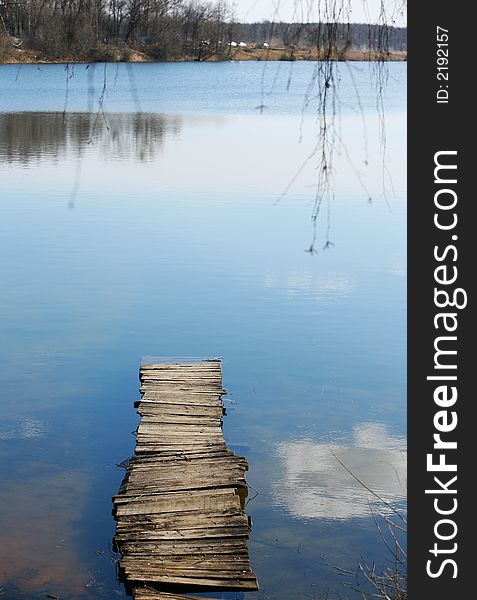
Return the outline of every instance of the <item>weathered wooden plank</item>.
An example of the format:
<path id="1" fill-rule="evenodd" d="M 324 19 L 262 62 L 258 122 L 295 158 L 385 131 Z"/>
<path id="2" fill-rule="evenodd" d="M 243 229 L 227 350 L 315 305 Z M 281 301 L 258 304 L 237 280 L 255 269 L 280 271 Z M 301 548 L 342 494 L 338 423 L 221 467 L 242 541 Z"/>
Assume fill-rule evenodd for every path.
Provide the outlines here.
<path id="1" fill-rule="evenodd" d="M 206 501 L 203 497 L 197 496 L 202 492 L 205 497 L 209 496 L 213 498 L 220 492 L 229 493 L 233 496 L 240 499 L 235 493 L 235 487 L 230 485 L 226 486 L 222 481 L 222 486 L 217 485 L 211 488 L 181 489 L 169 490 L 159 489 L 157 485 L 153 484 L 150 486 L 143 485 L 139 486 L 132 485 L 128 487 L 129 478 L 122 481 L 120 494 L 113 499 L 115 500 L 129 496 L 132 498 L 142 498 L 145 496 L 157 495 L 157 502 L 165 505 L 171 502 L 177 502 L 179 506 L 183 502 L 187 505 L 191 506 L 196 504 L 200 505 L 202 501 Z M 220 502 L 220 496 L 214 500 Z"/>
<path id="2" fill-rule="evenodd" d="M 127 472 L 127 476 L 125 480 L 127 484 L 141 485 L 143 482 L 145 487 L 156 486 L 169 483 L 179 482 L 185 485 L 189 482 L 194 483 L 202 478 L 212 484 L 216 482 L 218 487 L 224 487 L 224 483 L 231 481 L 236 477 L 241 479 L 245 477 L 245 470 L 242 465 L 237 465 L 231 464 L 229 468 L 218 465 L 216 467 L 210 466 L 209 469 L 202 469 L 184 464 L 180 470 L 159 469 L 159 468 L 148 471 L 144 469 L 133 469 Z"/>
<path id="3" fill-rule="evenodd" d="M 225 561 L 214 563 L 202 564 L 197 559 L 188 563 L 176 565 L 172 563 L 161 564 L 154 560 L 138 560 L 130 561 L 126 560 L 120 561 L 119 565 L 126 573 L 140 570 L 150 575 L 152 574 L 157 575 L 191 577 L 205 577 L 235 579 L 254 579 L 254 573 L 246 566 L 245 562 L 237 564 Z"/>
<path id="4" fill-rule="evenodd" d="M 215 412 L 219 409 L 224 410 L 221 400 L 213 397 L 207 398 L 206 394 L 192 394 L 185 398 L 183 394 L 163 394 L 159 393 L 148 393 L 143 396 L 141 400 L 135 402 L 135 408 L 149 409 L 151 412 L 166 411 L 169 409 L 171 411 L 180 409 L 180 414 L 186 414 L 205 411 L 201 414 L 205 414 L 210 411 Z"/>
<path id="5" fill-rule="evenodd" d="M 223 394 L 222 390 L 218 389 L 211 389 L 195 388 L 183 390 L 180 386 L 176 387 L 172 385 L 162 388 L 157 385 L 142 385 L 138 390 L 143 393 L 145 399 L 148 397 L 155 398 L 179 398 L 191 404 L 195 396 L 199 400 L 210 400 L 219 403 Z"/>
<path id="6" fill-rule="evenodd" d="M 191 377 L 198 378 L 202 377 L 207 378 L 217 378 L 222 376 L 221 370 L 213 367 L 206 368 L 200 367 L 178 368 L 144 367 L 140 369 L 140 377 L 144 375 L 153 375 L 166 377 Z"/>
<path id="7" fill-rule="evenodd" d="M 194 427 L 213 427 L 221 430 L 221 418 L 204 416 L 188 415 L 170 415 L 151 415 L 146 418 L 143 418 L 142 424 L 168 426 L 175 426 L 186 425 Z"/>
<path id="8" fill-rule="evenodd" d="M 244 574 L 241 578 L 233 577 L 227 578 L 223 576 L 219 579 L 212 576 L 196 577 L 190 576 L 170 575 L 151 573 L 145 573 L 141 571 L 135 572 L 131 571 L 127 573 L 129 579 L 136 581 L 145 581 L 173 585 L 178 585 L 188 587 L 198 587 L 207 589 L 216 588 L 226 591 L 246 590 L 253 591 L 258 589 L 256 579 L 254 573 L 248 576 Z"/>
<path id="9" fill-rule="evenodd" d="M 231 479 L 217 485 L 209 479 L 205 481 L 198 479 L 193 482 L 172 481 L 165 483 L 161 483 L 161 486 L 155 485 L 142 486 L 133 484 L 122 487 L 120 493 L 122 493 L 136 496 L 143 493 L 151 494 L 155 491 L 160 491 L 161 493 L 194 490 L 212 490 L 222 486 L 230 487 L 235 484 Z M 244 478 L 243 480 L 237 482 L 236 487 L 246 487 L 246 482 Z"/>
<path id="10" fill-rule="evenodd" d="M 201 428 L 196 431 L 171 427 L 156 427 L 145 424 L 143 428 L 137 431 L 136 438 L 136 443 L 140 443 L 144 441 L 148 443 L 158 441 L 161 445 L 172 443 L 178 444 L 183 442 L 185 446 L 191 445 L 216 443 L 221 444 L 223 439 L 221 430 L 216 428 Z"/>
<path id="11" fill-rule="evenodd" d="M 131 553 L 125 558 L 121 559 L 123 564 L 150 564 L 162 568 L 168 566 L 175 569 L 182 568 L 188 568 L 196 564 L 205 569 L 215 569 L 220 568 L 226 570 L 239 570 L 251 572 L 249 560 L 244 556 L 225 556 L 221 554 L 197 554 L 177 555 L 161 556 L 159 548 L 147 555 L 143 552 L 139 552 L 139 545 L 136 545 L 137 553 Z"/>
<path id="12" fill-rule="evenodd" d="M 195 579 L 200 578 L 228 580 L 241 581 L 255 581 L 255 575 L 250 571 L 240 567 L 240 565 L 235 567 L 231 565 L 229 568 L 206 568 L 202 568 L 197 565 L 192 565 L 191 569 L 184 566 L 176 568 L 169 566 L 159 566 L 155 564 L 144 562 L 132 565 L 127 562 L 121 562 L 120 567 L 125 573 L 131 575 L 134 579 L 137 572 L 142 574 L 140 580 L 155 581 L 160 581 L 164 582 L 164 577 L 170 578 L 173 577 L 190 578 Z"/>
<path id="13" fill-rule="evenodd" d="M 220 434 L 212 436 L 202 435 L 197 434 L 197 435 L 186 434 L 179 432 L 175 433 L 170 433 L 166 436 L 162 436 L 146 433 L 139 432 L 136 436 L 136 445 L 146 444 L 153 446 L 155 445 L 159 448 L 166 446 L 177 447 L 183 445 L 184 450 L 202 447 L 206 448 L 212 446 L 225 448 L 226 444 Z"/>
<path id="14" fill-rule="evenodd" d="M 145 469 L 135 469 L 134 466 L 127 469 L 125 479 L 129 482 L 135 482 L 139 483 L 143 480 L 147 485 L 147 481 L 155 483 L 171 481 L 178 481 L 185 478 L 192 482 L 203 477 L 211 481 L 218 480 L 228 480 L 235 477 L 245 477 L 245 468 L 240 464 L 231 464 L 227 466 L 223 464 L 212 465 L 206 465 L 202 468 L 198 465 L 191 464 L 186 461 L 181 464 L 180 468 L 172 470 L 167 468 L 159 467 L 153 468 L 149 470 Z"/>
<path id="15" fill-rule="evenodd" d="M 218 428 L 221 432 L 222 424 L 222 415 L 213 416 L 200 414 L 192 414 L 180 415 L 168 413 L 156 412 L 142 415 L 141 425 L 162 425 L 164 429 L 166 425 L 174 426 L 175 429 L 180 429 L 179 425 L 184 425 L 183 429 L 185 430 L 191 428 L 193 432 L 198 427 L 202 425 L 205 427 L 211 427 Z"/>
<path id="16" fill-rule="evenodd" d="M 124 542 L 122 546 L 123 550 L 131 560 L 138 558 L 142 558 L 147 557 L 147 560 L 153 560 L 166 565 L 168 560 L 186 560 L 189 564 L 195 561 L 207 561 L 210 557 L 216 565 L 219 560 L 227 564 L 242 559 L 247 567 L 250 567 L 250 562 L 248 557 L 247 542 L 246 538 L 239 538 L 241 543 L 231 544 L 226 546 L 220 547 L 220 554 L 217 554 L 217 543 L 211 544 L 207 539 L 208 545 L 200 546 L 195 546 L 194 542 L 201 540 L 186 540 L 187 545 L 173 545 L 165 546 L 170 540 L 165 540 L 134 542 Z M 172 540 L 174 542 L 179 540 Z"/>
<path id="17" fill-rule="evenodd" d="M 218 514 L 217 510 L 215 514 L 207 513 L 201 513 L 197 511 L 155 514 L 154 512 L 137 514 L 126 513 L 127 508 L 118 508 L 118 516 L 123 517 L 118 525 L 118 529 L 124 526 L 124 529 L 136 529 L 144 523 L 163 529 L 203 529 L 209 527 L 229 527 L 248 526 L 248 521 L 247 517 L 239 512 Z"/>
<path id="18" fill-rule="evenodd" d="M 191 412 L 184 414 L 179 414 L 168 411 L 141 411 L 139 414 L 143 417 L 142 421 L 149 423 L 170 423 L 185 424 L 189 423 L 193 425 L 200 425 L 202 421 L 205 427 L 206 425 L 213 426 L 221 428 L 222 422 L 222 414 L 207 414 L 199 412 Z"/>
<path id="19" fill-rule="evenodd" d="M 162 390 L 151 386 L 141 390 L 142 394 L 141 401 L 154 401 L 158 403 L 162 402 L 169 403 L 180 403 L 187 405 L 202 403 L 204 404 L 208 403 L 212 405 L 218 406 L 222 404 L 222 399 L 223 394 L 218 391 L 182 391 L 178 389 L 172 390 Z"/>
<path id="20" fill-rule="evenodd" d="M 185 452 L 200 452 L 208 450 L 217 450 L 226 448 L 225 442 L 217 441 L 212 442 L 207 440 L 203 441 L 189 442 L 186 443 L 183 438 L 179 438 L 173 441 L 163 441 L 162 443 L 154 439 L 148 438 L 140 438 L 137 442 L 136 452 L 147 452 L 177 451 L 182 449 Z"/>
<path id="21" fill-rule="evenodd" d="M 224 443 L 221 439 L 220 434 L 208 435 L 204 432 L 203 434 L 197 433 L 197 435 L 188 435 L 181 432 L 168 432 L 167 435 L 161 435 L 159 440 L 158 438 L 160 434 L 156 435 L 151 432 L 139 432 L 136 437 L 136 446 L 147 445 L 157 445 L 158 448 L 166 446 L 179 446 L 183 444 L 184 449 L 191 448 L 218 446 L 224 447 Z"/>
<path id="22" fill-rule="evenodd" d="M 165 369 L 163 370 L 180 369 L 186 370 L 197 369 L 204 370 L 208 368 L 216 370 L 221 370 L 221 362 L 218 358 L 217 360 L 211 360 L 194 362 L 184 363 L 186 362 L 148 363 L 143 363 L 140 367 L 141 370 L 150 368 L 155 369 Z"/>
<path id="23" fill-rule="evenodd" d="M 171 431 L 172 433 L 177 432 L 185 435 L 194 436 L 199 433 L 203 432 L 207 434 L 212 433 L 219 434 L 223 440 L 222 429 L 222 425 L 220 420 L 208 421 L 206 424 L 202 425 L 195 423 L 184 423 L 170 424 L 158 422 L 156 419 L 144 417 L 139 424 L 136 432 L 151 431 L 159 435 L 163 432 Z"/>
<path id="24" fill-rule="evenodd" d="M 164 388 L 170 388 L 170 391 L 177 392 L 184 386 L 192 389 L 190 391 L 203 392 L 205 388 L 210 388 L 213 393 L 222 393 L 223 388 L 220 376 L 216 377 L 208 377 L 202 378 L 185 375 L 169 376 L 165 377 L 160 374 L 146 374 L 142 373 L 140 377 L 140 383 L 142 387 L 160 390 Z"/>
<path id="25" fill-rule="evenodd" d="M 197 369 L 203 371 L 208 369 L 221 371 L 221 360 L 211 361 L 191 362 L 187 363 L 183 362 L 169 363 L 171 362 L 163 363 L 144 363 L 140 365 L 140 370 L 145 369 L 151 369 L 174 370 L 180 369 L 183 370 L 192 370 Z"/>
<path id="26" fill-rule="evenodd" d="M 158 436 L 140 433 L 136 435 L 136 444 L 140 445 L 143 443 L 160 448 L 169 446 L 174 447 L 180 447 L 182 443 L 184 451 L 198 449 L 201 447 L 206 448 L 217 447 L 226 448 L 225 441 L 220 437 L 215 436 L 214 439 L 210 439 L 206 436 L 199 436 L 179 434 L 175 435 L 161 436 L 158 440 Z"/>
<path id="27" fill-rule="evenodd" d="M 210 374 L 198 373 L 194 374 L 167 372 L 167 373 L 155 371 L 141 371 L 140 378 L 141 381 L 156 381 L 162 383 L 172 383 L 177 384 L 181 382 L 187 382 L 195 386 L 213 385 L 222 388 L 221 374 Z"/>
<path id="28" fill-rule="evenodd" d="M 129 556 L 135 555 L 148 556 L 158 559 L 165 560 L 169 558 L 190 558 L 190 560 L 205 559 L 210 556 L 219 556 L 224 560 L 235 560 L 239 558 L 243 558 L 248 561 L 248 553 L 246 543 L 246 539 L 240 538 L 224 538 L 220 540 L 220 555 L 217 555 L 218 547 L 218 542 L 210 543 L 210 540 L 174 540 L 170 541 L 166 540 L 133 542 L 123 542 L 122 547 L 124 553 Z M 197 543 L 202 541 L 202 546 Z"/>
<path id="29" fill-rule="evenodd" d="M 246 461 L 240 457 L 230 456 L 224 452 L 214 453 L 209 453 L 205 452 L 185 455 L 180 453 L 161 455 L 163 454 L 144 454 L 136 455 L 129 463 L 128 469 L 181 469 L 188 467 L 204 467 L 217 465 L 217 467 L 239 467 L 246 470 L 248 465 Z"/>
<path id="30" fill-rule="evenodd" d="M 206 528 L 186 529 L 181 529 L 180 531 L 155 529 L 153 524 L 148 527 L 144 527 L 140 529 L 126 528 L 117 531 L 115 538 L 118 542 L 144 539 L 151 540 L 182 540 L 205 539 L 210 539 L 226 537 L 235 538 L 248 538 L 250 529 L 244 526 L 217 527 L 217 528 L 210 527 Z"/>
<path id="31" fill-rule="evenodd" d="M 210 411 L 193 410 L 181 413 L 176 411 L 156 409 L 151 410 L 147 409 L 138 411 L 144 422 L 158 422 L 178 420 L 186 423 L 188 422 L 195 423 L 202 420 L 206 423 L 208 423 L 221 426 L 223 414 L 220 408 L 212 407 Z"/>
<path id="32" fill-rule="evenodd" d="M 222 538 L 217 537 L 211 540 L 205 538 L 166 540 L 155 540 L 153 539 L 142 541 L 131 540 L 125 543 L 133 546 L 137 549 L 141 546 L 149 547 L 154 546 L 163 550 L 165 556 L 169 555 L 192 554 L 213 554 L 222 553 L 222 548 L 233 549 L 247 550 L 247 541 L 245 537 L 234 537 L 226 536 Z"/>
<path id="33" fill-rule="evenodd" d="M 224 389 L 220 384 L 216 384 L 213 380 L 205 381 L 198 383 L 193 380 L 183 378 L 179 380 L 167 380 L 144 377 L 146 378 L 141 379 L 142 387 L 146 389 L 161 391 L 168 390 L 177 392 L 181 390 L 196 393 L 203 393 L 208 391 L 222 395 L 224 393 Z"/>
<path id="34" fill-rule="evenodd" d="M 195 399 L 203 403 L 210 402 L 217 406 L 221 404 L 223 393 L 219 390 L 212 390 L 214 391 L 200 389 L 188 390 L 182 390 L 179 388 L 165 390 L 153 385 L 149 386 L 145 385 L 142 389 L 138 390 L 142 393 L 142 401 L 150 400 L 178 403 L 182 403 L 186 405 L 193 404 Z"/>
<path id="35" fill-rule="evenodd" d="M 204 597 L 198 598 L 187 595 L 187 596 L 182 595 L 163 592 L 146 587 L 136 587 L 133 595 L 135 600 L 213 600 Z"/>
<path id="36" fill-rule="evenodd" d="M 212 376 L 216 375 L 222 377 L 221 369 L 214 366 L 191 366 L 187 367 L 183 366 L 170 367 L 158 366 L 142 366 L 140 369 L 140 375 L 146 373 L 157 373 L 162 374 L 166 377 L 171 374 L 183 374 L 187 376 L 191 375 L 206 376 Z"/>
<path id="37" fill-rule="evenodd" d="M 171 369 L 157 368 L 140 368 L 140 376 L 147 375 L 152 375 L 161 376 L 165 378 L 178 376 L 187 377 L 203 378 L 221 377 L 221 370 L 214 368 L 183 368 L 177 369 L 169 368 Z"/>
<path id="38" fill-rule="evenodd" d="M 164 456 L 155 454 L 149 457 L 141 455 L 136 457 L 130 461 L 128 468 L 141 469 L 154 469 L 158 468 L 171 469 L 182 469 L 186 466 L 191 467 L 203 468 L 209 466 L 224 466 L 228 467 L 235 466 L 239 466 L 247 471 L 247 462 L 240 457 L 227 455 L 211 457 L 206 454 L 196 456 L 192 455 L 187 458 L 183 456 Z"/>
<path id="39" fill-rule="evenodd" d="M 140 372 L 155 370 L 153 371 L 173 372 L 177 371 L 180 372 L 188 372 L 197 371 L 201 373 L 205 373 L 212 372 L 221 373 L 221 363 L 203 363 L 201 364 L 144 364 L 140 366 Z"/>
<path id="40" fill-rule="evenodd" d="M 146 452 L 150 454 L 168 451 L 177 451 L 182 448 L 185 451 L 205 451 L 211 449 L 224 449 L 225 445 L 219 441 L 215 442 L 205 441 L 199 441 L 191 443 L 186 443 L 183 438 L 178 438 L 174 441 L 160 443 L 149 437 L 142 437 L 138 439 L 136 447 L 136 453 L 139 454 Z"/>
<path id="41" fill-rule="evenodd" d="M 138 413 L 142 416 L 166 415 L 195 416 L 202 416 L 215 417 L 221 419 L 224 415 L 224 409 L 223 405 L 215 404 L 185 404 L 187 403 L 176 404 L 172 401 L 167 402 L 150 402 L 146 401 L 141 403 L 136 407 Z"/>
<path id="42" fill-rule="evenodd" d="M 220 487 L 232 489 L 234 485 L 233 477 L 224 478 L 218 485 L 216 482 L 217 478 L 207 477 L 205 475 L 203 479 L 197 476 L 187 481 L 183 481 L 179 478 L 175 479 L 155 479 L 150 483 L 146 483 L 145 480 L 135 479 L 131 480 L 121 487 L 121 492 L 128 494 L 136 494 L 152 493 L 155 491 L 159 491 L 163 493 L 169 492 L 205 490 L 213 490 Z M 237 482 L 236 487 L 246 487 L 245 476 L 237 476 Z"/>
<path id="43" fill-rule="evenodd" d="M 159 435 L 168 433 L 186 435 L 192 435 L 195 437 L 202 434 L 207 436 L 214 435 L 222 436 L 222 430 L 220 424 L 214 423 L 203 425 L 199 425 L 195 423 L 170 424 L 157 422 L 147 419 L 143 419 L 139 425 L 137 432 L 142 433 L 150 432 Z"/>
<path id="44" fill-rule="evenodd" d="M 164 429 L 172 428 L 179 429 L 186 430 L 190 429 L 192 433 L 198 428 L 202 427 L 206 428 L 210 427 L 216 429 L 221 433 L 222 429 L 222 425 L 221 418 L 205 416 L 187 415 L 169 415 L 152 415 L 147 417 L 143 417 L 141 425 L 154 426 L 160 426 Z"/>
<path id="45" fill-rule="evenodd" d="M 204 506 L 200 508 L 194 507 L 190 509 L 188 505 L 185 510 L 178 510 L 172 511 L 168 510 L 164 510 L 164 506 L 154 497 L 149 497 L 145 500 L 131 501 L 117 504 L 115 509 L 117 517 L 131 515 L 149 515 L 162 514 L 172 523 L 172 515 L 190 515 L 199 520 L 202 516 L 213 521 L 214 516 L 221 515 L 230 515 L 241 514 L 241 510 L 240 503 L 232 499 L 226 498 L 215 505 L 211 502 L 207 510 Z"/>
<path id="46" fill-rule="evenodd" d="M 166 387 L 170 388 L 166 390 L 155 383 L 141 385 L 143 390 L 139 389 L 146 395 L 153 396 L 159 396 L 167 393 L 169 396 L 186 397 L 201 396 L 203 399 L 208 397 L 218 402 L 219 402 L 223 394 L 222 392 L 223 388 L 219 388 L 210 390 L 205 390 L 202 388 L 194 388 L 190 390 L 182 390 L 180 386 L 176 386 L 172 383 Z"/>
<path id="47" fill-rule="evenodd" d="M 233 455 L 232 451 L 225 447 L 220 449 L 208 448 L 201 450 L 194 450 L 190 451 L 185 449 L 173 450 L 169 452 L 165 452 L 149 454 L 145 453 L 143 454 L 135 455 L 134 459 L 145 463 L 148 461 L 165 461 L 169 460 L 186 461 L 201 458 L 208 458 L 212 459 L 217 457 L 222 458 L 232 457 Z"/>
<path id="48" fill-rule="evenodd" d="M 136 407 L 139 414 L 144 416 L 153 415 L 168 415 L 193 416 L 205 416 L 222 418 L 224 410 L 222 406 L 195 405 L 180 403 L 145 401 L 141 401 Z"/>
<path id="49" fill-rule="evenodd" d="M 131 494 L 129 495 L 123 494 L 112 497 L 115 504 L 146 501 L 153 498 L 157 505 L 163 507 L 164 511 L 173 512 L 177 510 L 206 510 L 208 506 L 215 507 L 217 503 L 230 502 L 232 506 L 236 505 L 241 500 L 233 488 L 220 488 L 212 490 L 197 490 L 186 492 L 164 493 L 158 492 L 147 494 Z"/>
<path id="50" fill-rule="evenodd" d="M 195 463 L 189 462 L 176 463 L 176 469 L 169 469 L 169 463 L 155 464 L 150 467 L 134 465 L 128 468 L 127 482 L 150 482 L 155 484 L 164 481 L 173 481 L 180 478 L 193 480 L 202 476 L 219 478 L 236 476 L 241 478 L 245 477 L 246 469 L 243 464 L 232 463 L 228 465 L 224 462 L 211 463 L 203 465 L 203 461 L 195 461 Z"/>
<path id="51" fill-rule="evenodd" d="M 149 455 L 159 453 L 162 455 L 170 454 L 174 454 L 181 450 L 181 444 L 165 444 L 161 445 L 157 444 L 145 444 L 136 447 L 136 453 L 139 455 Z M 184 449 L 184 452 L 191 453 L 195 452 L 200 453 L 207 451 L 212 452 L 222 450 L 226 447 L 221 444 L 196 444 Z"/>
<path id="52" fill-rule="evenodd" d="M 189 375 L 180 375 L 174 376 L 170 375 L 164 376 L 160 374 L 152 373 L 141 373 L 140 380 L 143 386 L 152 387 L 167 387 L 172 388 L 176 387 L 180 389 L 183 384 L 195 388 L 202 389 L 208 387 L 212 388 L 214 391 L 223 389 L 222 387 L 220 375 L 217 377 L 193 377 Z"/>

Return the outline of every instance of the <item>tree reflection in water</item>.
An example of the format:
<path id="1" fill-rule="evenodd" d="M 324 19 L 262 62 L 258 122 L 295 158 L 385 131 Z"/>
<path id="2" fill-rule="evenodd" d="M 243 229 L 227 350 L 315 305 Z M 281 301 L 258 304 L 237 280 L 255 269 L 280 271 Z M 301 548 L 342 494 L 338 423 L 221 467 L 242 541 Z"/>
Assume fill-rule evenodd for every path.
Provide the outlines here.
<path id="1" fill-rule="evenodd" d="M 103 113 L 19 112 L 17 113 L 0 113 L 0 162 L 17 162 L 25 164 L 45 159 L 56 160 L 66 154 L 80 158 L 88 145 L 98 145 L 101 156 L 114 160 L 129 158 L 143 163 L 152 160 L 163 145 L 167 136 L 177 136 L 181 130 L 181 116 L 149 113 Z"/>

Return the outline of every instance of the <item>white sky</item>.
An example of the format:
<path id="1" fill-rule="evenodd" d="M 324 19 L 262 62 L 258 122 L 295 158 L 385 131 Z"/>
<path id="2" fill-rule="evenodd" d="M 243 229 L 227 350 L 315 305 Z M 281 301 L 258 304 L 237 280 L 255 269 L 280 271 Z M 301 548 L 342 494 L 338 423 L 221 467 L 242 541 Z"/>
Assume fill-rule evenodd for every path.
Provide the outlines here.
<path id="1" fill-rule="evenodd" d="M 231 4 L 235 7 L 235 13 L 238 21 L 245 22 L 251 22 L 263 20 L 313 22 L 319 21 L 320 12 L 324 21 L 325 5 L 333 2 L 333 0 L 280 0 L 231 0 Z M 380 10 L 381 0 L 344 0 L 345 4 L 351 6 L 351 13 L 349 17 L 347 12 L 338 20 L 342 21 L 359 22 L 364 23 L 377 22 Z M 394 26 L 406 26 L 405 0 L 385 0 L 385 6 L 390 18 L 395 19 Z M 322 7 L 320 11 L 319 4 Z"/>

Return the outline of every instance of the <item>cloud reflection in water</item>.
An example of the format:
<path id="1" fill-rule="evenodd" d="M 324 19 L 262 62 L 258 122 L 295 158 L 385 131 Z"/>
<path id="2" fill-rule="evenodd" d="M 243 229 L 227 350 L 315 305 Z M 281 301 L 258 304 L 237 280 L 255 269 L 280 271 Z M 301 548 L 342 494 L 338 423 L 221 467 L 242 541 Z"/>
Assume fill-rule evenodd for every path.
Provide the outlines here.
<path id="1" fill-rule="evenodd" d="M 283 478 L 273 484 L 273 493 L 275 501 L 282 506 L 286 507 L 291 514 L 302 519 L 321 518 L 342 520 L 370 516 L 370 504 L 377 509 L 382 510 L 386 507 L 351 476 L 335 457 L 333 452 L 347 468 L 367 486 L 388 502 L 401 505 L 406 498 L 406 471 L 407 467 L 405 438 L 391 435 L 384 423 L 362 422 L 353 428 L 353 438 L 350 444 L 331 444 L 315 442 L 309 439 L 283 443 L 278 446 L 278 455 L 282 462 Z"/>

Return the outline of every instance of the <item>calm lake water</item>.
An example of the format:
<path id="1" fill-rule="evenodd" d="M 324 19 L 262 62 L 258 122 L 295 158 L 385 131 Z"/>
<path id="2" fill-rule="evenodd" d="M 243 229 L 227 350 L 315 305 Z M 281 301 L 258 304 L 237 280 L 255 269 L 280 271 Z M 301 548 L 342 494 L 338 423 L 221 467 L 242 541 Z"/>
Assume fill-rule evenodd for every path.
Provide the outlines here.
<path id="1" fill-rule="evenodd" d="M 0 427 L 2 484 L 0 492 L 0 596 L 15 600 L 56 596 L 63 600 L 125 597 L 116 577 L 111 502 L 124 473 L 117 465 L 133 453 L 139 366 L 142 356 L 223 356 L 223 376 L 228 395 L 224 432 L 230 447 L 249 458 L 250 499 L 247 509 L 254 522 L 249 547 L 262 590 L 245 598 L 277 600 L 362 597 L 342 584 L 356 582 L 339 569 L 355 570 L 359 556 L 381 568 L 390 560 L 371 513 L 384 508 L 335 458 L 386 500 L 403 507 L 406 492 L 405 335 L 406 308 L 405 103 L 406 65 L 389 63 L 385 100 L 386 144 L 381 143 L 373 68 L 363 63 L 337 66 L 332 197 L 324 202 L 317 221 L 317 255 L 305 252 L 313 238 L 312 216 L 318 173 L 315 65 L 308 63 L 250 63 L 59 66 L 0 66 L 0 299 L 2 416 Z M 215 594 L 217 598 L 244 598 L 241 594 Z M 327 236 L 333 245 L 323 251 Z"/>

